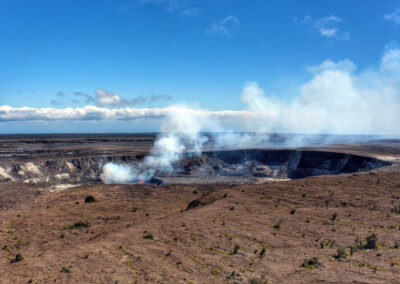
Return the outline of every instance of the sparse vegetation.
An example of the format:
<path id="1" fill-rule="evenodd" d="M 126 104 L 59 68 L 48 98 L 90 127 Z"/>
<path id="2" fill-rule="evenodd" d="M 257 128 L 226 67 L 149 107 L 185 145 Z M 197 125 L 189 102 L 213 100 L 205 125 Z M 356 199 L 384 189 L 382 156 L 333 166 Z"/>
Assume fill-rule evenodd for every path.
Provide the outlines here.
<path id="1" fill-rule="evenodd" d="M 282 220 L 279 220 L 273 227 L 278 230 L 280 230 L 282 225 Z"/>
<path id="2" fill-rule="evenodd" d="M 263 276 L 259 278 L 253 278 L 249 280 L 249 283 L 252 284 L 268 284 L 268 279 L 265 278 L 265 276 Z"/>
<path id="3" fill-rule="evenodd" d="M 234 247 L 233 252 L 230 254 L 234 255 L 240 252 L 240 247 L 241 249 L 240 245 L 236 244 Z"/>
<path id="4" fill-rule="evenodd" d="M 339 260 L 343 258 L 346 258 L 347 256 L 346 249 L 343 247 L 338 247 L 335 256 L 334 254 L 334 258 Z"/>
<path id="5" fill-rule="evenodd" d="M 391 213 L 398 214 L 400 214 L 400 205 L 398 206 L 396 206 L 391 209 Z"/>
<path id="6" fill-rule="evenodd" d="M 91 224 L 87 221 L 85 222 L 79 221 L 77 222 L 67 228 L 71 230 L 74 229 L 87 228 L 91 227 Z"/>
<path id="7" fill-rule="evenodd" d="M 234 271 L 232 271 L 232 273 L 230 275 L 226 276 L 225 280 L 228 281 L 234 279 L 238 276 L 240 275 L 238 274 Z"/>
<path id="8" fill-rule="evenodd" d="M 71 266 L 69 267 L 61 267 L 63 268 L 59 271 L 62 273 L 70 273 L 71 271 Z"/>
<path id="9" fill-rule="evenodd" d="M 371 236 L 366 237 L 366 243 L 364 247 L 366 249 L 378 249 L 377 241 L 378 241 L 377 235 L 374 233 L 370 235 Z"/>
<path id="10" fill-rule="evenodd" d="M 152 233 L 147 231 L 145 231 L 143 237 L 143 239 L 152 240 L 154 239 L 154 237 Z"/>
<path id="11" fill-rule="evenodd" d="M 372 249 L 378 250 L 378 238 L 376 234 L 374 233 L 369 236 L 366 237 L 366 243 L 364 243 L 362 239 L 359 237 L 357 237 L 356 241 L 355 239 L 356 245 L 355 247 L 350 247 L 350 255 L 354 254 L 357 250 Z"/>
<path id="12" fill-rule="evenodd" d="M 334 221 L 337 219 L 338 214 L 336 212 L 332 215 L 331 220 Z"/>
<path id="13" fill-rule="evenodd" d="M 319 266 L 320 265 L 319 261 L 317 257 L 313 257 L 309 259 L 305 259 L 303 263 L 302 262 L 302 267 L 304 267 L 306 269 L 313 269 Z"/>
<path id="14" fill-rule="evenodd" d="M 14 263 L 19 262 L 23 260 L 23 256 L 19 253 L 18 252 L 14 258 L 10 260 L 10 263 Z"/>
<path id="15" fill-rule="evenodd" d="M 217 275 L 220 274 L 221 270 L 220 272 L 220 269 L 214 269 L 212 270 L 211 271 L 212 276 L 213 275 Z"/>

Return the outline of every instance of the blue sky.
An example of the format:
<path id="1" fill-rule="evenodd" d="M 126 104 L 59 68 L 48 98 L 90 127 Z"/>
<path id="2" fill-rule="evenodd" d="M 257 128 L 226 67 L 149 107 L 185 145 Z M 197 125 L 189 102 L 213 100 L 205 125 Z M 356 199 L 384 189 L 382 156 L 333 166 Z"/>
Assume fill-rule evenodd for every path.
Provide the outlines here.
<path id="1" fill-rule="evenodd" d="M 111 108 L 119 106 L 160 108 L 175 103 L 186 103 L 210 110 L 242 110 L 241 92 L 246 81 L 256 81 L 268 94 L 272 94 L 283 100 L 290 100 L 312 76 L 306 67 L 317 65 L 328 59 L 336 62 L 348 58 L 361 70 L 375 69 L 388 46 L 398 46 L 400 30 L 400 3 L 396 1 L 380 1 L 316 0 L 312 1 L 218 0 L 59 0 L 2 0 L 0 4 L 0 36 L 2 40 L 0 47 L 0 104 L 17 108 L 25 106 L 36 108 L 49 107 L 53 108 L 80 107 L 90 104 Z M 122 104 L 100 103 L 96 90 L 118 95 Z M 20 122 L 2 122 L 4 133 L 16 127 L 19 131 L 27 131 Z M 41 121 L 35 130 L 40 131 Z"/>

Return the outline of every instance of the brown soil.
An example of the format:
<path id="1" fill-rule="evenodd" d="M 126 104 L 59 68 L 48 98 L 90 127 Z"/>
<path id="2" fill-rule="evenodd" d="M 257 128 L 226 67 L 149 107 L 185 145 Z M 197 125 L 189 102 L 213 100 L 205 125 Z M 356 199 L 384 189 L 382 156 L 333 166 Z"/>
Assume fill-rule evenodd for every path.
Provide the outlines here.
<path id="1" fill-rule="evenodd" d="M 52 282 L 71 283 L 224 283 L 267 283 L 281 283 L 313 283 L 317 282 L 340 283 L 400 283 L 400 249 L 395 248 L 400 241 L 400 198 L 400 173 L 379 172 L 360 174 L 316 177 L 262 185 L 166 185 L 162 186 L 140 185 L 86 185 L 58 192 L 43 190 L 47 185 L 26 185 L 18 183 L 0 183 L 0 272 L 3 283 L 48 283 Z M 378 238 L 378 249 L 361 249 L 350 255 L 350 246 L 356 247 L 356 237 L 364 240 L 374 232 Z M 345 248 L 347 257 L 339 259 L 334 258 L 338 247 Z M 302 267 L 303 261 L 318 257 L 318 264 Z M 97 202 L 83 203 L 88 194 L 95 196 Z M 23 260 L 11 263 L 18 253 L 22 255 Z"/>

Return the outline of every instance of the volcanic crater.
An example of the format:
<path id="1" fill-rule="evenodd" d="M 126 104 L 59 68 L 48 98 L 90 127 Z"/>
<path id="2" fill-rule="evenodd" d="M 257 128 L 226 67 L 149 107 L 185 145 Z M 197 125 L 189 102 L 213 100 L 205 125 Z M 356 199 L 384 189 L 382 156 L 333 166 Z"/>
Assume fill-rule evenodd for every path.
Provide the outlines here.
<path id="1" fill-rule="evenodd" d="M 350 173 L 371 170 L 392 164 L 376 158 L 346 153 L 289 149 L 246 149 L 244 150 L 230 150 L 206 151 L 199 155 L 187 152 L 179 161 L 174 163 L 172 172 L 156 172 L 155 176 L 169 183 L 179 183 L 186 182 L 204 183 L 223 182 L 225 178 L 229 178 L 229 183 L 252 182 L 259 182 L 266 179 L 283 180 L 330 174 Z M 99 176 L 103 165 L 110 162 L 135 166 L 143 160 L 145 154 L 136 154 L 132 155 L 95 155 L 88 157 L 65 158 L 57 159 L 53 158 L 37 161 L 22 161 L 0 165 L 0 181 L 17 181 L 31 183 L 96 183 L 101 181 Z"/>

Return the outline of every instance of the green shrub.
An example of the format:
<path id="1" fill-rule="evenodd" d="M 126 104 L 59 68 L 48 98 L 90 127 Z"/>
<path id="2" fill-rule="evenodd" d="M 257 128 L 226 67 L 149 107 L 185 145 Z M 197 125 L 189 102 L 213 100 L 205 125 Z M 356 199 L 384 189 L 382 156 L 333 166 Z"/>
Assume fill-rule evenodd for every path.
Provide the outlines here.
<path id="1" fill-rule="evenodd" d="M 23 259 L 22 255 L 19 253 L 18 252 L 14 259 L 11 260 L 10 263 L 14 263 L 22 261 Z"/>
<path id="2" fill-rule="evenodd" d="M 240 252 L 240 247 L 241 249 L 240 245 L 236 244 L 234 247 L 232 254 L 231 252 L 232 255 L 236 254 Z"/>
<path id="3" fill-rule="evenodd" d="M 278 223 L 273 226 L 274 228 L 279 230 L 280 229 L 281 229 L 282 224 L 282 220 L 279 220 Z"/>
<path id="4" fill-rule="evenodd" d="M 268 284 L 268 279 L 265 278 L 265 276 L 260 277 L 262 278 L 254 278 L 249 280 L 249 283 L 252 284 Z"/>
<path id="5" fill-rule="evenodd" d="M 69 230 L 83 228 L 87 228 L 91 227 L 91 224 L 90 223 L 86 221 L 86 222 L 79 221 L 77 222 L 67 228 L 71 229 Z"/>
<path id="6" fill-rule="evenodd" d="M 339 259 L 337 260 L 344 258 L 348 257 L 347 256 L 346 249 L 343 247 L 338 247 L 335 256 L 334 254 L 334 258 Z"/>
<path id="7" fill-rule="evenodd" d="M 378 249 L 377 240 L 378 242 L 377 235 L 374 233 L 370 235 L 371 236 L 366 237 L 366 243 L 364 247 L 366 249 Z"/>
<path id="8" fill-rule="evenodd" d="M 143 239 L 153 240 L 154 238 L 153 234 L 150 232 L 145 231 L 143 237 Z"/>
<path id="9" fill-rule="evenodd" d="M 71 267 L 62 267 L 62 270 L 61 268 L 60 272 L 65 273 L 70 273 L 71 271 Z"/>
<path id="10" fill-rule="evenodd" d="M 220 269 L 213 269 L 212 271 L 211 269 L 211 274 L 214 275 L 218 275 L 220 273 Z"/>
<path id="11" fill-rule="evenodd" d="M 302 262 L 302 267 L 304 267 L 306 269 L 314 269 L 314 268 L 319 266 L 320 264 L 317 257 L 313 257 L 309 259 L 305 259 L 303 263 Z"/>

